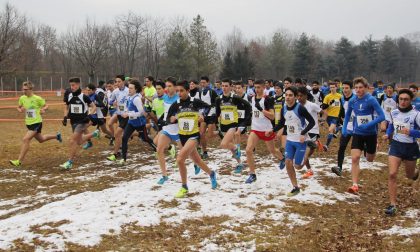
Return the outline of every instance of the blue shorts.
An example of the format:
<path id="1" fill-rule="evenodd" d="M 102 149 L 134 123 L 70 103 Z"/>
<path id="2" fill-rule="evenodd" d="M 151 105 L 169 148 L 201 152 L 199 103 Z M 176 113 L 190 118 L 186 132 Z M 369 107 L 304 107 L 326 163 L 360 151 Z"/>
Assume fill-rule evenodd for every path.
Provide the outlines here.
<path id="1" fill-rule="evenodd" d="M 293 160 L 295 165 L 303 165 L 304 159 L 305 154 L 307 145 L 306 143 L 295 142 L 287 140 L 286 143 L 285 151 L 285 155 L 286 159 Z"/>
<path id="2" fill-rule="evenodd" d="M 111 118 L 117 110 L 118 109 L 110 109 L 109 111 Z"/>
<path id="3" fill-rule="evenodd" d="M 338 123 L 338 119 L 337 117 L 329 116 L 327 118 L 327 123 L 330 127 L 331 124 L 333 124 L 337 125 Z"/>
<path id="4" fill-rule="evenodd" d="M 168 131 L 163 130 L 160 132 L 164 135 L 165 135 L 171 139 L 171 141 L 175 141 L 176 142 L 180 140 L 179 137 L 179 135 L 172 135 L 167 132 Z"/>
<path id="5" fill-rule="evenodd" d="M 390 145 L 389 152 L 389 156 L 394 156 L 402 159 L 403 160 L 412 161 L 417 160 L 420 156 L 419 146 L 418 146 L 417 142 L 411 143 L 405 143 L 393 140 L 392 140 Z"/>

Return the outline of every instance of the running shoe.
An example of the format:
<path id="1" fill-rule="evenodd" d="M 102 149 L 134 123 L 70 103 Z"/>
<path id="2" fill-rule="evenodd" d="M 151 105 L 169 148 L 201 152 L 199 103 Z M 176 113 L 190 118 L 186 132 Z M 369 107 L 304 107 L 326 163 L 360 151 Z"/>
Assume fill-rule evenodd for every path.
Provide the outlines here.
<path id="1" fill-rule="evenodd" d="M 348 188 L 348 192 L 354 194 L 358 194 L 359 190 L 359 186 L 358 185 L 354 185 Z"/>
<path id="2" fill-rule="evenodd" d="M 390 216 L 394 216 L 396 214 L 397 210 L 396 206 L 392 205 L 390 205 L 384 210 L 386 211 L 384 211 L 386 215 Z"/>
<path id="3" fill-rule="evenodd" d="M 337 175 L 337 176 L 341 176 L 342 174 L 342 169 L 341 168 L 337 166 L 338 167 L 333 167 L 332 166 L 331 171 Z"/>
<path id="4" fill-rule="evenodd" d="M 281 161 L 280 159 L 279 168 L 281 170 L 283 170 L 285 167 L 285 159 L 284 157 Z"/>
<path id="5" fill-rule="evenodd" d="M 113 137 L 110 138 L 109 146 L 114 146 L 114 144 L 115 138 Z"/>
<path id="6" fill-rule="evenodd" d="M 302 177 L 303 179 L 307 179 L 313 176 L 314 174 L 312 170 L 308 170 Z"/>
<path id="7" fill-rule="evenodd" d="M 212 189 L 216 189 L 218 185 L 217 182 L 216 178 L 216 174 L 213 170 L 210 175 L 210 177 L 211 185 Z"/>
<path id="8" fill-rule="evenodd" d="M 112 161 L 117 161 L 117 158 L 115 154 L 113 154 L 109 156 L 108 155 L 107 160 Z"/>
<path id="9" fill-rule="evenodd" d="M 194 164 L 195 174 L 196 175 L 198 175 L 200 173 L 201 169 L 198 165 Z"/>
<path id="10" fill-rule="evenodd" d="M 204 151 L 202 155 L 202 159 L 205 160 L 209 158 L 209 156 L 207 152 L 208 151 Z"/>
<path id="11" fill-rule="evenodd" d="M 241 151 L 240 148 L 236 148 L 235 153 L 235 159 L 240 159 L 241 155 Z"/>
<path id="12" fill-rule="evenodd" d="M 56 140 L 60 142 L 61 144 L 62 142 L 62 136 L 60 132 L 57 132 L 56 136 Z"/>
<path id="13" fill-rule="evenodd" d="M 322 147 L 324 152 L 328 152 L 328 148 L 329 149 L 327 145 L 323 145 Z"/>
<path id="14" fill-rule="evenodd" d="M 240 174 L 242 171 L 244 167 L 244 165 L 242 164 L 238 164 L 235 169 L 234 172 L 236 174 Z"/>
<path id="15" fill-rule="evenodd" d="M 168 176 L 162 176 L 157 183 L 160 185 L 163 185 L 167 180 L 168 182 L 169 178 Z"/>
<path id="16" fill-rule="evenodd" d="M 73 162 L 70 160 L 67 161 L 59 166 L 62 168 L 68 170 L 72 168 Z"/>
<path id="17" fill-rule="evenodd" d="M 414 181 L 416 181 L 419 177 L 419 172 L 420 172 L 418 169 L 416 173 L 412 179 Z"/>
<path id="18" fill-rule="evenodd" d="M 291 192 L 287 193 L 287 196 L 290 197 L 296 196 L 296 195 L 300 193 L 300 188 L 298 187 L 294 187 Z"/>
<path id="19" fill-rule="evenodd" d="M 171 144 L 169 150 L 168 148 L 169 156 L 174 159 L 176 156 L 176 148 L 174 144 Z"/>
<path id="20" fill-rule="evenodd" d="M 246 184 L 250 184 L 256 181 L 257 179 L 256 174 L 250 174 L 248 178 L 245 182 Z"/>
<path id="21" fill-rule="evenodd" d="M 99 129 L 96 129 L 93 133 L 93 135 L 92 133 L 93 138 L 99 139 L 100 137 L 100 133 Z"/>
<path id="22" fill-rule="evenodd" d="M 20 167 L 21 166 L 21 162 L 18 160 L 9 160 L 9 163 L 14 166 L 16 167 Z"/>
<path id="23" fill-rule="evenodd" d="M 177 193 L 175 196 L 175 198 L 183 198 L 187 197 L 188 193 L 188 189 L 187 189 L 183 187 L 181 187 L 181 188 Z"/>
<path id="24" fill-rule="evenodd" d="M 121 159 L 117 161 L 118 165 L 124 166 L 126 164 L 126 160 L 122 159 Z"/>
<path id="25" fill-rule="evenodd" d="M 85 144 L 84 144 L 82 148 L 85 150 L 86 150 L 92 147 L 93 145 L 94 144 L 90 141 L 89 141 Z"/>

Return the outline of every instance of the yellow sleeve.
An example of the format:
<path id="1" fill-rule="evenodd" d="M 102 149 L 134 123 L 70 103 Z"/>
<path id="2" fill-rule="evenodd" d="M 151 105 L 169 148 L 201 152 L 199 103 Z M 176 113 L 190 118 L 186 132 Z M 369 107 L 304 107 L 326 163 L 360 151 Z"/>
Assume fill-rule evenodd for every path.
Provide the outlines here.
<path id="1" fill-rule="evenodd" d="M 323 103 L 327 105 L 329 105 L 331 95 L 329 93 L 328 95 L 324 97 Z"/>

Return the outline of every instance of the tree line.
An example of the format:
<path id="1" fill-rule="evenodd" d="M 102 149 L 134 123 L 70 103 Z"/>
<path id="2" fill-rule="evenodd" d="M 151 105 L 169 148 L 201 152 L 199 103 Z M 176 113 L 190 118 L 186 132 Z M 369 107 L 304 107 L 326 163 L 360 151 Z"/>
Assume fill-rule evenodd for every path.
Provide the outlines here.
<path id="1" fill-rule="evenodd" d="M 165 20 L 132 12 L 116 16 L 111 24 L 99 24 L 89 19 L 85 20 L 82 25 L 71 27 L 60 33 L 52 26 L 45 24 L 36 24 L 10 4 L 5 4 L 0 11 L 0 77 L 5 78 L 12 76 L 35 78 L 41 76 L 77 76 L 88 78 L 93 82 L 99 77 L 121 74 L 137 77 L 149 75 L 159 78 L 173 76 L 182 79 L 196 79 L 204 75 L 210 76 L 213 80 L 221 78 L 244 79 L 251 77 L 256 78 L 282 79 L 287 76 L 304 78 L 309 80 L 348 79 L 361 75 L 365 76 L 370 80 L 382 79 L 387 82 L 413 82 L 420 79 L 420 43 L 405 37 L 393 38 L 388 36 L 378 41 L 369 36 L 357 44 L 342 36 L 338 41 L 326 41 L 304 33 L 296 34 L 286 30 L 277 30 L 268 36 L 249 38 L 236 27 L 219 41 L 205 24 L 205 20 L 199 14 L 191 20 L 181 17 Z"/>

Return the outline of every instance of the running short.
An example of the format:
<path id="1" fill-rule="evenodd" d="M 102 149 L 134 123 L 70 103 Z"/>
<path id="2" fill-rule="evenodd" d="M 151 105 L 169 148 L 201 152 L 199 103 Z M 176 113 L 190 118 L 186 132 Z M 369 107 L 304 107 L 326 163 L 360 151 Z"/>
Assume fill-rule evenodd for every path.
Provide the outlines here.
<path id="1" fill-rule="evenodd" d="M 392 140 L 390 144 L 389 152 L 389 156 L 394 156 L 402 159 L 403 160 L 412 161 L 417 160 L 420 156 L 419 146 L 418 146 L 417 142 L 411 143 L 405 143 L 393 140 Z"/>
<path id="2" fill-rule="evenodd" d="M 266 141 L 270 141 L 274 139 L 276 134 L 273 132 L 268 136 L 266 136 L 264 131 L 261 131 L 251 130 L 251 133 L 255 133 L 258 137 L 261 140 Z"/>
<path id="3" fill-rule="evenodd" d="M 374 154 L 376 153 L 377 139 L 377 135 L 359 135 L 353 134 L 352 144 L 351 145 L 351 149 L 357 149 L 362 150 L 360 151 L 366 150 L 366 152 L 370 154 Z"/>
<path id="4" fill-rule="evenodd" d="M 291 141 L 287 140 L 286 143 L 285 151 L 285 155 L 286 159 L 293 160 L 295 165 L 303 165 L 305 153 L 306 151 L 306 143 L 303 143 Z"/>
<path id="5" fill-rule="evenodd" d="M 112 117 L 117 110 L 115 109 L 109 109 L 110 117 Z"/>
<path id="6" fill-rule="evenodd" d="M 162 130 L 161 133 L 166 136 L 170 138 L 171 140 L 172 141 L 176 141 L 174 142 L 180 141 L 179 135 L 172 135 L 167 132 L 168 131 Z"/>
<path id="7" fill-rule="evenodd" d="M 192 135 L 179 135 L 179 138 L 181 142 L 182 146 L 184 146 L 187 141 L 191 139 L 192 140 L 197 140 L 197 141 L 199 144 L 200 136 L 199 134 L 194 134 Z"/>
<path id="8" fill-rule="evenodd" d="M 105 118 L 90 118 L 91 122 L 92 122 L 92 126 L 101 126 L 105 124 L 106 120 Z"/>
<path id="9" fill-rule="evenodd" d="M 127 124 L 129 119 L 128 117 L 126 118 L 124 118 L 120 115 L 117 116 L 119 125 L 118 127 L 124 129 L 125 129 L 125 128 Z"/>
<path id="10" fill-rule="evenodd" d="M 320 134 L 308 133 L 310 139 L 306 141 L 305 141 L 307 145 L 310 149 L 316 149 L 317 147 L 316 141 L 320 138 Z"/>
<path id="11" fill-rule="evenodd" d="M 36 131 L 37 133 L 41 133 L 42 127 L 42 122 L 33 124 L 29 125 L 26 125 L 27 129 L 31 131 Z"/>
<path id="12" fill-rule="evenodd" d="M 331 116 L 327 116 L 327 123 L 330 127 L 331 124 L 333 124 L 337 125 L 338 123 L 338 118 L 336 117 Z"/>
<path id="13" fill-rule="evenodd" d="M 74 133 L 82 133 L 88 128 L 89 124 L 85 123 L 76 123 L 72 124 L 72 129 Z"/>

